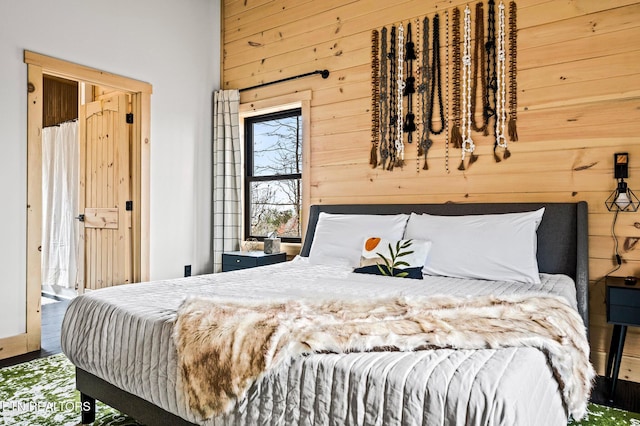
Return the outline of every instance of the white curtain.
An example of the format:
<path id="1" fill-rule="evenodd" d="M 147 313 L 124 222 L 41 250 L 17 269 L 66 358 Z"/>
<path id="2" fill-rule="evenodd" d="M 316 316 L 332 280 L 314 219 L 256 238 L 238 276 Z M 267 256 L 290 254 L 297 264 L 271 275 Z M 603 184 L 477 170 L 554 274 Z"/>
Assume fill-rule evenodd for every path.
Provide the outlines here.
<path id="1" fill-rule="evenodd" d="M 221 90 L 214 93 L 213 120 L 213 207 L 213 260 L 214 272 L 220 272 L 222 263 L 222 252 L 231 251 L 239 250 L 242 224 L 241 195 L 241 177 L 242 169 L 239 130 L 239 90 Z"/>
<path id="2" fill-rule="evenodd" d="M 76 251 L 78 234 L 75 217 L 78 213 L 79 157 L 78 123 L 74 121 L 50 127 L 44 128 L 42 132 L 43 198 L 42 273 L 42 286 L 58 286 L 74 289 L 76 280 L 77 268 L 77 255 Z"/>

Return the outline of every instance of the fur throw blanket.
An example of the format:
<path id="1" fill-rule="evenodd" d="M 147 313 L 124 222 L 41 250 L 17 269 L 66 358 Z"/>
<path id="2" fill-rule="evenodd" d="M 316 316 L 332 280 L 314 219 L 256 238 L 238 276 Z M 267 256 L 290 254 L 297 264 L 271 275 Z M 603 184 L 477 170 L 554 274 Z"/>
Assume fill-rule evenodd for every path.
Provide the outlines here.
<path id="1" fill-rule="evenodd" d="M 251 385 L 271 370 L 295 357 L 316 352 L 330 352 L 337 353 L 388 350 L 408 351 L 438 348 L 476 349 L 514 347 L 534 347 L 544 352 L 559 384 L 568 413 L 578 420 L 584 416 L 595 372 L 589 361 L 589 347 L 581 317 L 563 298 L 552 296 L 491 296 L 468 298 L 439 296 L 426 298 L 397 298 L 355 301 L 336 300 L 319 302 L 295 300 L 281 302 L 241 303 L 218 299 L 190 298 L 184 301 L 179 310 L 174 335 L 178 356 L 178 369 L 190 407 L 204 418 L 229 411 L 245 396 Z"/>

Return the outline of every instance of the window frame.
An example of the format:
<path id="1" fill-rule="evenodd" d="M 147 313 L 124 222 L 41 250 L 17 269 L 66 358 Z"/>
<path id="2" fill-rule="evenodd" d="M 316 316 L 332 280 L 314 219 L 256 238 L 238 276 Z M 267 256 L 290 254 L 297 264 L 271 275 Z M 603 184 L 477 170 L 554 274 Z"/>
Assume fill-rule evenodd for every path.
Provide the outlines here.
<path id="1" fill-rule="evenodd" d="M 244 141 L 244 120 L 253 116 L 299 107 L 302 108 L 302 148 L 303 152 L 302 187 L 302 208 L 301 217 L 302 239 L 301 243 L 288 243 L 284 242 L 280 245 L 282 250 L 293 256 L 299 253 L 305 238 L 308 224 L 309 209 L 311 204 L 311 145 L 312 141 L 311 134 L 311 110 L 312 90 L 307 89 L 276 95 L 271 92 L 266 93 L 262 89 L 241 92 L 241 101 L 239 109 L 240 126 L 239 130 L 241 140 Z M 244 155 L 244 142 L 241 146 L 242 164 L 244 168 Z M 240 178 L 244 181 L 244 170 Z M 244 198 L 244 189 L 240 195 Z M 242 233 L 244 239 L 245 232 L 243 228 Z M 244 225 L 244 219 L 240 222 Z M 318 203 L 319 199 L 314 201 Z M 244 200 L 241 205 L 244 206 Z"/>
<path id="2" fill-rule="evenodd" d="M 251 209 L 252 205 L 250 196 L 251 186 L 252 182 L 263 182 L 282 181 L 295 179 L 299 179 L 302 193 L 299 201 L 300 205 L 300 209 L 298 213 L 298 219 L 300 223 L 300 231 L 301 235 L 298 237 L 290 237 L 280 236 L 281 241 L 285 243 L 301 243 L 304 232 L 304 228 L 302 218 L 302 213 L 304 209 L 304 198 L 305 186 L 303 180 L 305 166 L 304 155 L 304 118 L 302 106 L 293 106 L 244 118 L 243 128 L 244 132 L 243 137 L 244 141 L 245 155 L 244 167 L 245 166 L 243 191 L 244 205 L 244 230 L 243 235 L 245 240 L 250 238 L 259 241 L 264 241 L 265 236 L 251 235 Z M 254 169 L 254 143 L 253 124 L 290 117 L 298 117 L 298 131 L 297 135 L 300 146 L 301 163 L 301 173 L 295 173 L 255 176 L 253 175 Z"/>

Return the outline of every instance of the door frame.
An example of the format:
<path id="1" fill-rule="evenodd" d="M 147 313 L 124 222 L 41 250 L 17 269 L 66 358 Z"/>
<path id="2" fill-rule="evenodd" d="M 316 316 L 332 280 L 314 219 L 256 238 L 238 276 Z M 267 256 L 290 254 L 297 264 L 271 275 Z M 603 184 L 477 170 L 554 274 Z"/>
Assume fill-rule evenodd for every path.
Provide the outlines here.
<path id="1" fill-rule="evenodd" d="M 42 150 L 41 143 L 42 121 L 42 76 L 46 74 L 95 85 L 111 87 L 131 94 L 134 117 L 132 160 L 132 185 L 133 213 L 132 224 L 133 246 L 133 281 L 149 281 L 150 203 L 150 97 L 152 93 L 152 86 L 148 83 L 25 50 L 24 61 L 27 65 L 28 86 L 27 139 L 27 217 L 26 298 L 27 302 L 26 317 L 26 334 L 0 339 L 0 344 L 10 351 L 3 351 L 0 359 L 40 349 L 41 329 L 40 299 L 41 295 L 41 243 L 42 221 Z"/>

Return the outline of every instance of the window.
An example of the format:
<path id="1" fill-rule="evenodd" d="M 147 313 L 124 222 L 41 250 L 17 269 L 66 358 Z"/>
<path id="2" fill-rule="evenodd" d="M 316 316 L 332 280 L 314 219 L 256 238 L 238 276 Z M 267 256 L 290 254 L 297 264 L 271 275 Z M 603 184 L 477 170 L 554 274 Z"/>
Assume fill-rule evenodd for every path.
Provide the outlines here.
<path id="1" fill-rule="evenodd" d="M 302 172 L 302 123 L 301 108 L 245 118 L 246 167 L 245 188 L 245 238 L 256 238 L 260 240 L 274 232 L 285 242 L 301 242 Z"/>

